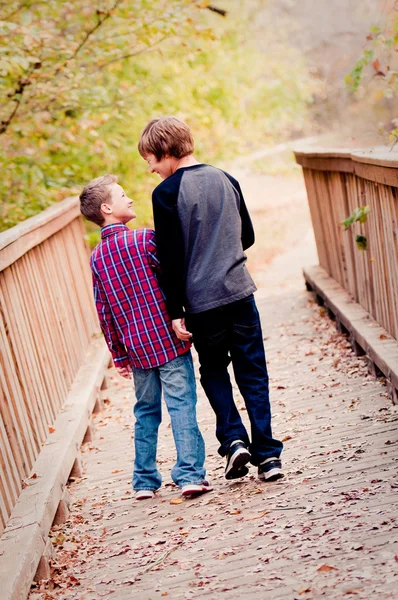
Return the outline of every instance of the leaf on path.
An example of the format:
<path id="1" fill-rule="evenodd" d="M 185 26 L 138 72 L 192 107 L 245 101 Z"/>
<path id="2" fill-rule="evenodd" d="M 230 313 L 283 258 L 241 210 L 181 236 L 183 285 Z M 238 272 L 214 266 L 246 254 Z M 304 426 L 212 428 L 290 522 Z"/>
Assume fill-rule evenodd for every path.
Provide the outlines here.
<path id="1" fill-rule="evenodd" d="M 326 564 L 322 564 L 317 570 L 319 572 L 327 572 L 335 570 L 337 571 L 338 570 L 336 567 L 330 566 Z"/>
<path id="2" fill-rule="evenodd" d="M 185 501 L 181 498 L 174 498 L 170 501 L 171 502 L 169 503 L 174 505 L 183 503 Z"/>
<path id="3" fill-rule="evenodd" d="M 280 441 L 285 442 L 292 439 L 292 436 L 288 435 L 287 435 Z"/>
<path id="4" fill-rule="evenodd" d="M 312 588 L 311 587 L 307 587 L 307 588 L 302 589 L 297 592 L 300 595 L 302 595 L 310 592 Z"/>
<path id="5" fill-rule="evenodd" d="M 59 532 L 56 536 L 51 538 L 52 543 L 56 545 L 62 545 L 66 538 L 66 536 L 61 532 Z"/>

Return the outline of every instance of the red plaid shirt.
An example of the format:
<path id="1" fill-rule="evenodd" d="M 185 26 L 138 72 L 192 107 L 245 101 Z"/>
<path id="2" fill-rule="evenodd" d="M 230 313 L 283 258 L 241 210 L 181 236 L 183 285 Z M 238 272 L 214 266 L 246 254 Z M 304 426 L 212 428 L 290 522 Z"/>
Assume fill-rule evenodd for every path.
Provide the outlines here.
<path id="1" fill-rule="evenodd" d="M 102 330 L 116 367 L 125 367 L 129 365 L 145 369 L 160 366 L 188 351 L 190 345 L 179 340 L 172 329 L 171 321 L 166 310 L 165 298 L 157 280 L 156 272 L 159 268 L 159 262 L 156 255 L 155 232 L 149 229 L 130 230 L 127 226 L 120 223 L 104 226 L 101 231 L 101 241 L 92 253 L 90 263 L 93 275 L 94 298 Z"/>

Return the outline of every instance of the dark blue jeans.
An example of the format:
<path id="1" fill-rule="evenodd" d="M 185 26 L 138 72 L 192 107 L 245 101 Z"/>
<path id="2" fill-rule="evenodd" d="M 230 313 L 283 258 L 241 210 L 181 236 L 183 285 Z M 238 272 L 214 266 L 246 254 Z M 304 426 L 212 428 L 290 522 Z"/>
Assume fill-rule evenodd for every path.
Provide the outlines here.
<path id="1" fill-rule="evenodd" d="M 241 440 L 248 444 L 252 456 L 251 461 L 256 466 L 267 458 L 280 456 L 284 444 L 272 437 L 268 377 L 260 320 L 253 294 L 241 300 L 197 314 L 186 315 L 187 329 L 192 332 L 194 344 L 199 356 L 201 383 L 216 415 L 216 435 L 220 443 L 219 454 L 223 456 L 227 455 L 230 444 L 235 440 Z M 251 426 L 251 443 L 234 401 L 232 388 L 227 367 L 232 360 L 235 379 L 245 403 Z"/>

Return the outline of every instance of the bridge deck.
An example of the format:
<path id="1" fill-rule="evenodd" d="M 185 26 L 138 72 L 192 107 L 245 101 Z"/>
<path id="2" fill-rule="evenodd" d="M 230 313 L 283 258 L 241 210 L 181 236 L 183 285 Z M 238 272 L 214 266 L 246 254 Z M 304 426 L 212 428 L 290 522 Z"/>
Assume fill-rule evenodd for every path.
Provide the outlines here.
<path id="1" fill-rule="evenodd" d="M 112 383 L 105 411 L 96 416 L 97 431 L 94 440 L 84 447 L 84 477 L 71 485 L 73 508 L 69 522 L 51 533 L 57 549 L 51 580 L 32 591 L 29 599 L 96 600 L 103 598 L 152 600 L 166 596 L 175 600 L 197 597 L 234 599 L 239 598 L 299 598 L 395 598 L 398 587 L 398 415 L 382 383 L 367 375 L 365 362 L 352 353 L 346 339 L 336 332 L 334 325 L 303 289 L 303 283 L 287 287 L 278 297 L 259 293 L 258 302 L 261 312 L 270 373 L 275 435 L 285 439 L 284 463 L 286 479 L 272 484 L 259 483 L 253 466 L 249 476 L 237 484 L 228 482 L 223 477 L 224 462 L 217 454 L 213 414 L 199 385 L 199 421 L 206 440 L 208 457 L 207 466 L 215 491 L 197 499 L 171 503 L 180 496 L 168 477 L 175 455 L 167 414 L 161 429 L 158 457 L 165 484 L 155 501 L 135 502 L 130 482 L 132 467 L 132 396 L 129 385 L 111 371 Z M 237 403 L 246 419 L 244 406 L 237 393 Z"/>

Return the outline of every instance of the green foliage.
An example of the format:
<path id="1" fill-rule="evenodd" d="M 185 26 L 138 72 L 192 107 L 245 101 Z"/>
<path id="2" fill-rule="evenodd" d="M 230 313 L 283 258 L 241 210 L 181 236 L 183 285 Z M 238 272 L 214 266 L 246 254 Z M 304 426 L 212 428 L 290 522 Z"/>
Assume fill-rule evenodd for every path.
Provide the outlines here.
<path id="1" fill-rule="evenodd" d="M 382 103 L 392 106 L 397 116 L 389 117 L 388 123 L 380 122 L 379 131 L 384 137 L 387 131 L 387 137 L 392 143 L 392 148 L 398 141 L 398 117 L 397 113 L 398 95 L 398 3 L 396 3 L 384 28 L 376 26 L 372 27 L 366 39 L 366 45 L 362 57 L 358 60 L 350 74 L 346 76 L 345 81 L 350 91 L 357 92 L 362 88 L 362 95 L 367 91 L 371 102 L 375 105 Z M 390 106 L 387 111 L 391 113 Z"/>
<path id="2" fill-rule="evenodd" d="M 356 236 L 356 240 L 357 248 L 360 250 L 367 250 L 367 240 L 366 236 L 362 235 L 358 235 Z"/>
<path id="3" fill-rule="evenodd" d="M 367 220 L 370 210 L 370 206 L 361 206 L 363 207 L 356 208 L 352 214 L 340 224 L 344 225 L 345 230 L 349 229 L 355 222 L 359 222 L 360 224 L 364 224 Z M 361 234 L 357 234 L 355 239 L 358 250 L 367 250 L 367 237 Z"/>
<path id="4" fill-rule="evenodd" d="M 247 14 L 240 0 L 229 1 L 226 19 L 206 9 L 207 3 L 190 0 L 101 0 L 94 4 L 89 0 L 48 0 L 44 3 L 33 0 L 16 0 L 0 4 L 0 163 L 2 174 L 0 181 L 0 231 L 38 212 L 53 202 L 78 193 L 89 180 L 106 172 L 114 172 L 135 202 L 139 225 L 151 224 L 150 192 L 160 180 L 147 174 L 147 165 L 138 154 L 137 144 L 140 133 L 149 119 L 162 114 L 175 114 L 187 120 L 195 134 L 197 158 L 210 162 L 228 158 L 301 127 L 312 90 L 305 67 L 292 49 L 279 47 L 272 39 L 268 57 L 259 54 L 250 42 L 250 19 L 257 2 L 247 4 Z M 92 241 L 97 234 L 92 227 L 87 234 Z"/>
<path id="5" fill-rule="evenodd" d="M 373 48 L 370 50 L 365 50 L 362 57 L 358 60 L 350 74 L 345 77 L 345 81 L 348 86 L 355 92 L 358 88 L 362 78 L 363 72 L 364 67 L 368 65 L 372 61 L 374 54 Z"/>
<path id="6" fill-rule="evenodd" d="M 370 211 L 369 206 L 361 206 L 363 207 L 356 208 L 352 214 L 346 219 L 342 223 L 346 231 L 354 222 L 366 223 L 367 219 L 367 216 Z"/>

